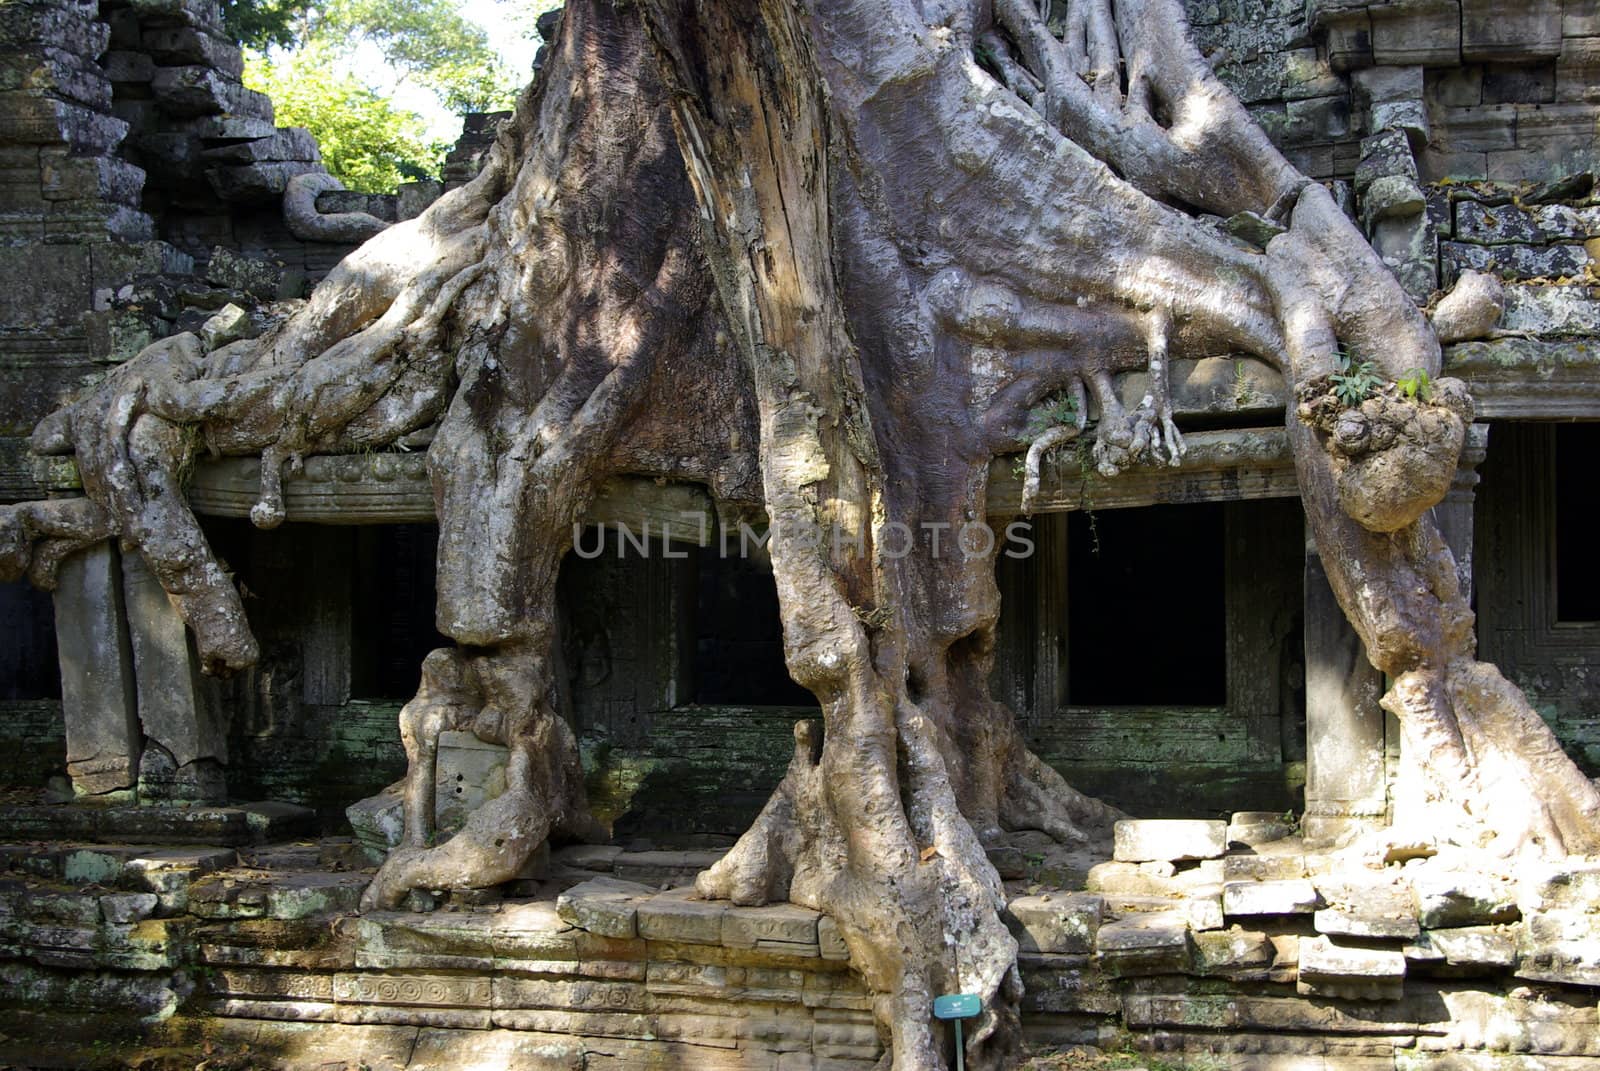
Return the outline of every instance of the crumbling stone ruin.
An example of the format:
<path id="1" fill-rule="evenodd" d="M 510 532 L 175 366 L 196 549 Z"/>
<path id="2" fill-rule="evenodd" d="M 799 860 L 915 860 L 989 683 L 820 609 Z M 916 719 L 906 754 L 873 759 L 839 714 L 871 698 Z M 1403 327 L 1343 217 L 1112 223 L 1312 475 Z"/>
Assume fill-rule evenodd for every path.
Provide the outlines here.
<path id="1" fill-rule="evenodd" d="M 872 1 L 570 7 L 518 112 L 469 118 L 439 180 L 380 195 L 339 190 L 305 130 L 277 128 L 208 0 L 45 1 L 0 7 L 0 258 L 0 565 L 7 640 L 0 648 L 2 1062 L 51 1067 L 207 1051 L 279 1066 L 833 1068 L 955 1066 L 932 996 L 979 991 L 967 1063 L 1011 1067 L 1031 1052 L 1085 1045 L 1241 1067 L 1600 1067 L 1599 605 L 1588 460 L 1600 446 L 1600 12 L 1588 0 L 1210 1 L 1096 3 L 997 2 L 989 14 L 932 13 L 920 59 L 883 46 Z M 171 367 L 242 392 L 265 367 L 400 350 L 418 386 L 326 427 L 300 396 L 222 418 L 161 393 Z M 600 356 L 626 369 L 623 325 L 639 332 L 642 400 L 549 412 L 492 384 L 537 339 L 607 331 Z M 877 573 L 817 573 L 780 523 L 798 509 L 939 525 L 948 547 L 977 522 L 998 539 L 979 555 L 891 557 L 876 526 Z M 900 780 L 908 844 L 837 800 L 869 778 L 832 750 L 887 688 Z M 517 483 L 595 413 L 633 429 L 610 454 Z M 1204 89 L 1222 120 L 1175 153 L 1176 80 Z M 916 320 L 946 371 L 874 364 Z M 117 409 L 192 414 L 117 454 Z M 754 101 L 781 100 L 782 147 L 764 159 L 746 145 Z M 928 428 L 969 436 L 976 399 L 996 413 L 994 437 L 937 455 Z M 472 522 L 474 497 L 516 499 L 538 523 Z M 658 319 L 617 317 L 649 267 Z M 1252 285 L 1287 265 L 1318 281 L 1318 294 Z M 606 121 L 633 132 L 627 161 L 585 136 Z M 815 216 L 784 192 L 833 166 Z M 944 213 L 937 227 L 894 213 L 913 189 Z M 905 84 L 927 127 L 908 140 L 892 94 Z M 355 345 L 411 299 L 400 341 Z M 551 343 L 602 399 L 586 349 Z M 126 455 L 146 481 L 133 510 L 114 461 Z M 838 333 L 819 347 L 789 288 Z M 1338 323 L 1295 336 L 1292 302 Z M 1074 233 L 1100 260 L 1050 259 Z M 199 521 L 173 530 L 169 489 Z"/>

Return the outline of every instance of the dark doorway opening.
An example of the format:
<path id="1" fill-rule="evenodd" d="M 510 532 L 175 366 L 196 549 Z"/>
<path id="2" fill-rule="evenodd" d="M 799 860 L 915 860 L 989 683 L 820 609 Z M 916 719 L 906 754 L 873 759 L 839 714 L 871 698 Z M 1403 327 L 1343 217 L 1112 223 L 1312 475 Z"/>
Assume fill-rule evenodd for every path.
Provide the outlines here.
<path id="1" fill-rule="evenodd" d="M 1596 503 L 1595 459 L 1600 457 L 1600 424 L 1566 424 L 1555 428 L 1555 547 L 1556 619 L 1565 622 L 1600 622 L 1600 554 L 1596 554 L 1596 541 L 1600 534 L 1600 509 Z"/>
<path id="2" fill-rule="evenodd" d="M 412 699 L 420 681 L 420 664 L 430 651 L 453 644 L 435 628 L 437 526 L 429 524 L 367 526 L 357 531 L 355 557 L 355 585 L 351 624 L 352 652 L 352 696 L 367 699 Z"/>
<path id="3" fill-rule="evenodd" d="M 813 706 L 816 698 L 789 677 L 783 653 L 781 620 L 774 577 L 764 553 L 722 555 L 717 546 L 698 548 L 695 600 L 694 702 L 707 705 L 770 705 Z"/>
<path id="4" fill-rule="evenodd" d="M 53 604 L 50 594 L 36 589 L 24 581 L 0 584 L 0 701 L 22 701 L 60 698 L 60 679 L 54 627 Z"/>
<path id="5" fill-rule="evenodd" d="M 1218 503 L 1072 513 L 1068 523 L 1068 703 L 1075 707 L 1146 705 L 1220 707 L 1227 702 L 1224 506 Z"/>

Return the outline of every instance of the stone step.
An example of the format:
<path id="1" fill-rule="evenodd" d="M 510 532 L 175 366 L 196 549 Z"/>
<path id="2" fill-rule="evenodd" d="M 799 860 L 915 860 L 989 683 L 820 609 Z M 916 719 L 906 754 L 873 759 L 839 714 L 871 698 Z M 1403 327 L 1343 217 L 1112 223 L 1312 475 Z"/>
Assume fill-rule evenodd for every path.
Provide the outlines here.
<path id="1" fill-rule="evenodd" d="M 1217 820 L 1154 819 L 1117 821 L 1114 828 L 1114 861 L 1125 862 L 1202 860 L 1221 857 L 1227 848 L 1227 823 Z"/>

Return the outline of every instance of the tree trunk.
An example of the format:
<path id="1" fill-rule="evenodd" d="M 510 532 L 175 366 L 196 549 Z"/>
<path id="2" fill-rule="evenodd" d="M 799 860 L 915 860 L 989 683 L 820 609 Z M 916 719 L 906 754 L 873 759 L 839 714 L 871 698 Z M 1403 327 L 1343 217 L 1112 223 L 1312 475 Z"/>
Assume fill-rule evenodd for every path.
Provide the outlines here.
<path id="1" fill-rule="evenodd" d="M 214 670 L 249 664 L 255 652 L 237 600 L 182 500 L 176 473 L 199 446 L 265 458 L 258 525 L 282 520 L 280 470 L 304 453 L 383 444 L 443 416 L 429 456 L 440 518 L 438 626 L 460 646 L 428 656 L 420 692 L 401 715 L 409 760 L 405 841 L 367 890 L 367 906 L 397 904 L 409 889 L 490 885 L 514 875 L 544 838 L 597 836 L 555 681 L 555 574 L 596 486 L 614 473 L 703 482 L 719 500 L 767 511 L 789 672 L 819 700 L 822 722 L 800 724 L 789 770 L 753 827 L 696 888 L 746 905 L 788 898 L 837 918 L 899 1069 L 944 1067 L 951 1058 L 930 1019 L 936 993 L 978 991 L 987 1009 L 966 1043 L 971 1067 L 1008 1067 L 1020 1054 L 1016 944 L 1002 922 L 1003 890 L 984 849 L 1006 830 L 1041 829 L 1066 842 L 1102 838 L 1116 812 L 1075 792 L 1026 748 L 1010 711 L 988 697 L 998 599 L 985 493 L 990 459 L 1026 449 L 1034 481 L 1041 452 L 1086 432 L 1087 398 L 1099 405 L 1091 456 L 1108 477 L 1133 464 L 1176 464 L 1184 449 L 1166 390 L 1169 357 L 1244 350 L 1282 368 L 1301 402 L 1288 417 L 1309 518 L 1336 594 L 1395 689 L 1385 701 L 1405 725 L 1413 797 L 1461 841 L 1547 854 L 1596 849 L 1600 800 L 1516 691 L 1472 657 L 1471 619 L 1428 511 L 1449 486 L 1471 407 L 1458 383 L 1436 379 L 1428 400 L 1386 387 L 1352 407 L 1331 392 L 1341 349 L 1371 361 L 1388 381 L 1418 367 L 1437 377 L 1440 350 L 1426 322 L 1329 196 L 1280 157 L 1192 47 L 1177 0 L 1070 0 L 1064 41 L 1026 0 L 648 0 L 639 6 L 570 0 L 546 71 L 524 96 L 477 179 L 347 257 L 300 314 L 267 336 L 206 353 L 191 335 L 158 343 L 35 433 L 41 452 L 76 451 L 92 503 L 41 503 L 0 514 L 1 566 L 49 584 L 60 555 L 114 532 L 142 550 L 179 604 Z M 432 765 L 439 731 L 464 728 L 511 748 L 510 789 L 443 845 L 431 846 Z M 1289 229 L 1258 252 L 1238 249 L 1194 213 L 1270 215 Z M 1148 369 L 1152 392 L 1130 413 L 1111 391 L 1114 373 Z M 1029 420 L 1055 396 L 1075 399 L 1075 418 L 1039 433 Z M 1499 786 L 1537 786 L 1520 807 Z"/>

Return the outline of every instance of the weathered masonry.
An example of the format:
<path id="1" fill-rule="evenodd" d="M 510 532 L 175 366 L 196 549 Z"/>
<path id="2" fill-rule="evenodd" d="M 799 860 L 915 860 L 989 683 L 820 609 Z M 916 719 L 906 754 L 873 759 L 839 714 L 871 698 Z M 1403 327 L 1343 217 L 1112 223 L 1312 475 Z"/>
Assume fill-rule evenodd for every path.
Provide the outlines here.
<path id="1" fill-rule="evenodd" d="M 182 1042 L 216 1029 L 303 1055 L 404 1049 L 418 1068 L 490 1053 L 515 1066 L 869 1067 L 879 1051 L 867 1000 L 826 917 L 802 909 L 710 907 L 671 893 L 746 828 L 790 760 L 793 727 L 814 705 L 786 673 L 763 518 L 732 512 L 695 485 L 616 480 L 597 500 L 560 580 L 565 678 L 595 814 L 612 827 L 612 847 L 559 851 L 510 888 L 513 900 L 569 894 L 557 905 L 456 898 L 448 911 L 354 917 L 365 865 L 394 840 L 396 796 L 382 794 L 406 769 L 395 718 L 433 647 L 434 506 L 422 431 L 386 452 L 310 457 L 284 488 L 289 524 L 263 533 L 247 521 L 262 484 L 255 459 L 199 461 L 185 491 L 243 590 L 262 662 L 225 683 L 204 677 L 182 622 L 140 559 L 109 544 L 68 561 L 54 594 L 0 585 L 0 842 L 56 842 L 0 851 L 0 1000 L 33 1013 L 50 1004 L 127 1025 L 118 1004 Z M 1067 860 L 1010 846 L 993 854 L 1003 878 L 1076 887 L 1069 912 L 1021 893 L 1012 900 L 1036 1041 L 1104 1041 L 1126 1026 L 1177 1052 L 1223 1048 L 1249 1059 L 1292 1053 L 1314 1067 L 1420 1067 L 1445 1050 L 1579 1068 L 1600 1060 L 1595 874 L 1440 889 L 1423 870 L 1398 883 L 1349 888 L 1321 853 L 1390 814 L 1399 732 L 1377 704 L 1383 686 L 1330 592 L 1298 502 L 1282 379 L 1262 362 L 1229 356 L 1175 362 L 1171 383 L 1189 449 L 1180 466 L 1102 476 L 1074 449 L 1050 458 L 1022 552 L 998 559 L 1004 613 L 990 687 L 1018 713 L 1031 746 L 1076 786 L 1142 817 L 1205 820 L 1254 811 L 1203 851 Z M 1591 461 L 1600 451 L 1600 17 L 1593 0 L 1308 0 L 1189 0 L 1195 33 L 1214 64 L 1299 167 L 1330 185 L 1419 304 L 1470 268 L 1505 280 L 1506 309 L 1491 338 L 1447 346 L 1445 371 L 1470 383 L 1477 417 L 1440 521 L 1475 599 L 1480 651 L 1527 691 L 1585 773 L 1600 776 L 1600 587 Z M 28 431 L 53 406 L 163 335 L 260 332 L 365 237 L 473 175 L 496 119 L 472 116 L 441 180 L 382 195 L 333 189 L 307 132 L 274 126 L 270 101 L 240 85 L 241 60 L 208 0 L 45 0 L 0 11 L 0 503 L 79 493 L 73 465 L 27 455 Z M 438 807 L 445 826 L 504 786 L 504 751 L 457 732 L 440 745 Z M 992 469 L 989 526 L 1002 534 L 1021 514 L 1021 479 L 1009 457 Z M 1268 816 L 1299 815 L 1297 851 L 1249 853 Z M 1149 389 L 1138 372 L 1117 384 L 1130 407 Z M 1138 664 L 1112 638 L 1140 636 Z M 280 841 L 327 834 L 314 849 Z"/>

